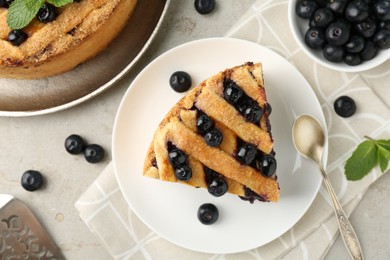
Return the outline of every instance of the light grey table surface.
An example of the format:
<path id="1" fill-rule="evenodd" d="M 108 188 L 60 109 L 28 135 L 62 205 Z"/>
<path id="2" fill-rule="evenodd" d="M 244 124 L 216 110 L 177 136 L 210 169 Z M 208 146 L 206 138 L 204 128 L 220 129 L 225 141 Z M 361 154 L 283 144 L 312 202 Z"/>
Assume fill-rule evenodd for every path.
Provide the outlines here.
<path id="1" fill-rule="evenodd" d="M 95 180 L 111 159 L 111 137 L 116 112 L 123 95 L 134 78 L 146 65 L 163 52 L 182 43 L 201 38 L 221 36 L 236 22 L 255 1 L 251 0 L 218 0 L 216 11 L 209 15 L 204 16 L 197 14 L 193 6 L 193 0 L 189 1 L 172 0 L 160 30 L 150 47 L 133 69 L 121 80 L 106 92 L 86 102 L 69 109 L 51 114 L 29 117 L 0 117 L 0 192 L 11 194 L 28 204 L 47 229 L 61 249 L 67 259 L 111 259 L 110 255 L 80 218 L 74 204 L 80 196 Z M 388 218 L 390 211 L 390 177 L 388 173 L 373 185 L 351 217 L 352 222 L 360 238 L 367 259 L 390 259 L 389 237 L 390 229 Z M 82 156 L 72 156 L 64 150 L 64 139 L 71 134 L 80 134 L 90 143 L 98 143 L 106 149 L 105 161 L 95 164 L 88 164 Z M 20 185 L 21 174 L 28 169 L 40 170 L 48 182 L 42 190 L 34 192 L 27 192 Z M 339 237 L 325 259 L 348 259 L 348 255 Z M 139 115 L 142 116 L 142 108 Z"/>

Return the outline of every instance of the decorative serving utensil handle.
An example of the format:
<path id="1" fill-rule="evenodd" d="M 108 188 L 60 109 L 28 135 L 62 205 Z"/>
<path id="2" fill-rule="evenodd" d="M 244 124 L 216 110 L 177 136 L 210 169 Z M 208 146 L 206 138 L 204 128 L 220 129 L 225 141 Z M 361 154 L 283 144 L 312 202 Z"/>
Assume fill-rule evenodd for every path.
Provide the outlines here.
<path id="1" fill-rule="evenodd" d="M 321 172 L 323 176 L 324 182 L 334 207 L 334 211 L 336 215 L 339 227 L 340 233 L 345 244 L 353 260 L 363 260 L 364 258 L 363 254 L 358 238 L 341 205 L 336 195 L 329 179 L 326 173 L 322 167 L 320 167 Z"/>

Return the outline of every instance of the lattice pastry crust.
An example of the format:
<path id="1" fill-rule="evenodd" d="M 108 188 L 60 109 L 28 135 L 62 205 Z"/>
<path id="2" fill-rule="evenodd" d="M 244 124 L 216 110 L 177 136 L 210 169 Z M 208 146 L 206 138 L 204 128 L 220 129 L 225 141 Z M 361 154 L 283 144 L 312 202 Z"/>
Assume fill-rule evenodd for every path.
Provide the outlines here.
<path id="1" fill-rule="evenodd" d="M 167 181 L 184 183 L 191 186 L 208 188 L 211 179 L 217 176 L 225 180 L 229 193 L 235 194 L 246 200 L 277 201 L 279 197 L 279 187 L 277 181 L 276 174 L 264 172 L 266 168 L 258 163 L 267 156 L 274 159 L 273 143 L 268 116 L 270 112 L 263 83 L 262 68 L 261 64 L 246 63 L 246 64 L 228 69 L 204 81 L 198 86 L 193 89 L 177 103 L 171 109 L 160 124 L 149 147 L 144 165 L 144 175 L 149 177 Z M 205 143 L 204 135 L 197 127 L 197 119 L 200 114 L 205 114 L 214 121 L 214 127 L 222 133 L 223 138 L 221 144 L 214 147 Z M 192 172 L 192 176 L 189 180 L 181 181 L 176 176 L 174 167 L 170 161 L 169 154 L 172 147 L 177 148 L 184 152 L 187 156 L 186 162 Z M 261 119 L 257 122 L 252 122 L 241 112 L 240 105 L 244 102 L 257 105 L 261 110 Z M 244 163 L 237 159 L 240 148 L 243 144 L 249 144 L 257 150 L 255 159 L 249 163 Z M 226 99 L 225 87 L 231 83 L 243 91 L 245 97 L 234 105 Z"/>
<path id="2" fill-rule="evenodd" d="M 19 46 L 14 46 L 7 41 L 8 34 L 11 30 L 6 23 L 8 9 L 4 8 L 0 8 L 0 77 L 15 78 L 37 78 L 46 77 L 69 71 L 79 64 L 93 57 L 107 46 L 118 34 L 124 26 L 134 10 L 138 0 L 83 0 L 69 4 L 59 9 L 59 15 L 54 21 L 45 24 L 40 22 L 35 19 L 24 29 L 28 36 L 27 40 Z"/>

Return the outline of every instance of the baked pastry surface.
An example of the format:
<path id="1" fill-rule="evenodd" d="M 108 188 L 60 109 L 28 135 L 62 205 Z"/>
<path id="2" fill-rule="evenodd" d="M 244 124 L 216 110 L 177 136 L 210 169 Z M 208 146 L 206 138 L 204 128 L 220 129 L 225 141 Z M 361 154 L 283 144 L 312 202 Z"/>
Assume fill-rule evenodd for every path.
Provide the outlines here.
<path id="1" fill-rule="evenodd" d="M 0 8 L 0 77 L 11 78 L 20 78 L 29 79 L 46 77 L 56 75 L 71 70 L 79 64 L 92 58 L 105 48 L 120 32 L 125 25 L 135 8 L 137 0 L 80 0 L 82 1 L 66 5 L 58 9 L 59 15 L 55 20 L 49 23 L 42 23 L 35 19 L 26 27 L 22 30 L 28 34 L 28 39 L 19 46 L 15 46 L 7 41 L 7 36 L 11 29 L 7 26 L 6 19 L 8 11 L 6 8 Z"/>
<path id="2" fill-rule="evenodd" d="M 209 78 L 193 89 L 178 102 L 173 107 L 164 118 L 157 129 L 148 150 L 144 164 L 144 176 L 172 182 L 179 182 L 195 187 L 208 188 L 212 180 L 216 178 L 223 179 L 227 185 L 227 192 L 237 195 L 246 200 L 277 201 L 279 197 L 279 188 L 276 175 L 276 160 L 274 160 L 273 142 L 269 120 L 270 106 L 267 102 L 263 81 L 261 64 L 246 63 L 246 64 L 227 69 Z M 222 142 L 214 147 L 205 142 L 205 133 L 198 128 L 200 115 L 205 115 L 213 120 L 213 127 L 222 133 Z M 170 160 L 172 149 L 178 149 L 186 154 L 186 163 L 191 170 L 192 176 L 187 180 L 179 180 L 175 172 L 175 167 Z M 233 85 L 244 93 L 240 100 L 234 104 L 226 98 L 226 89 Z M 255 149 L 257 155 L 248 162 L 240 160 L 242 153 L 248 145 Z M 248 107 L 254 106 L 259 108 L 260 118 L 253 118 L 252 114 L 246 115 L 247 108 L 241 109 L 244 103 L 249 103 Z M 260 165 L 264 158 L 271 158 L 272 165 Z M 273 168 L 273 172 L 268 172 L 269 167 Z"/>

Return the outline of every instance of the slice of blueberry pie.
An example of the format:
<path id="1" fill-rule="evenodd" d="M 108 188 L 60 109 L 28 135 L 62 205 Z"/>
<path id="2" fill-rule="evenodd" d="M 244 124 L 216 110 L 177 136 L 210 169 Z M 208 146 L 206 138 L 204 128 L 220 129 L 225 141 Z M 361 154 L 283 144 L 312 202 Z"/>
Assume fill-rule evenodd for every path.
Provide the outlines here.
<path id="1" fill-rule="evenodd" d="M 173 107 L 164 118 L 156 131 L 148 151 L 144 165 L 144 175 L 150 177 L 172 182 L 179 182 L 195 187 L 207 188 L 210 193 L 215 196 L 223 196 L 226 192 L 238 195 L 243 199 L 252 202 L 256 200 L 277 202 L 279 197 L 279 189 L 276 173 L 276 163 L 269 119 L 271 107 L 267 101 L 263 81 L 261 63 L 248 63 L 228 69 L 209 78 L 193 89 L 177 103 Z"/>

